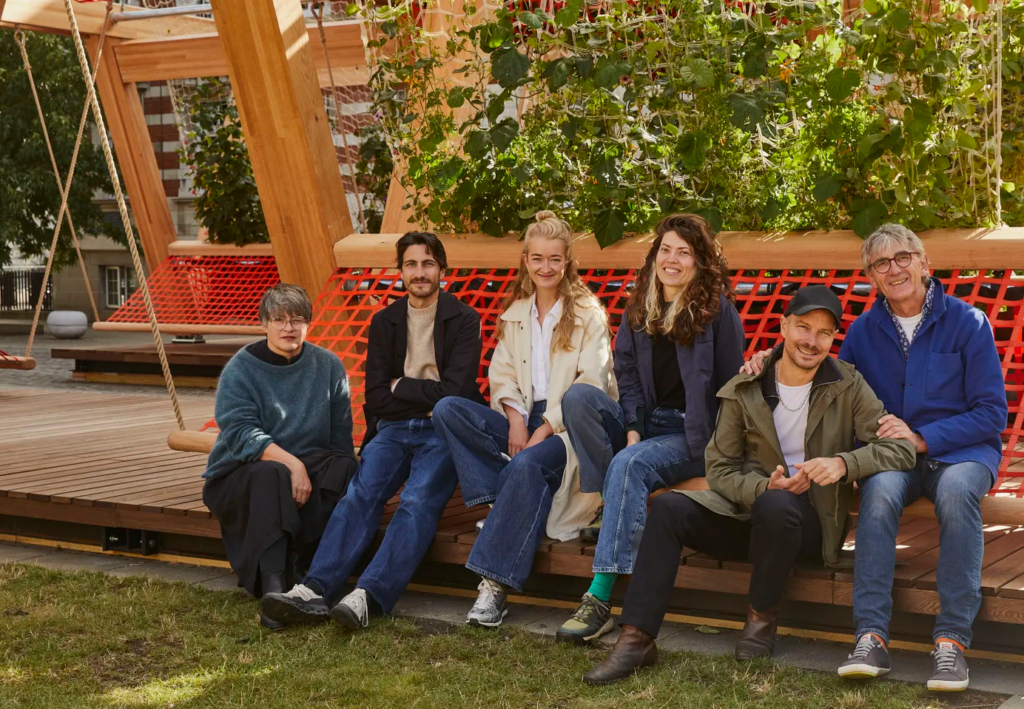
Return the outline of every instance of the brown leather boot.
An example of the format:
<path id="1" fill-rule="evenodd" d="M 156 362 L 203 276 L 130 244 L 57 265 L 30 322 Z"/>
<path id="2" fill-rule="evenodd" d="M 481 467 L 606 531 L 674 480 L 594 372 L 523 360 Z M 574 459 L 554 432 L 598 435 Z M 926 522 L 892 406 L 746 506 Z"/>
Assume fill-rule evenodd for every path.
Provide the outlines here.
<path id="1" fill-rule="evenodd" d="M 747 619 L 739 640 L 736 645 L 735 652 L 736 659 L 742 661 L 750 660 L 759 657 L 767 657 L 771 655 L 774 647 L 777 625 L 777 609 L 760 612 L 756 611 L 752 606 L 748 606 Z"/>
<path id="2" fill-rule="evenodd" d="M 633 626 L 623 625 L 620 635 L 615 645 L 603 661 L 593 667 L 583 678 L 586 683 L 593 685 L 605 685 L 629 677 L 638 669 L 654 665 L 657 661 L 658 653 L 655 638 Z"/>

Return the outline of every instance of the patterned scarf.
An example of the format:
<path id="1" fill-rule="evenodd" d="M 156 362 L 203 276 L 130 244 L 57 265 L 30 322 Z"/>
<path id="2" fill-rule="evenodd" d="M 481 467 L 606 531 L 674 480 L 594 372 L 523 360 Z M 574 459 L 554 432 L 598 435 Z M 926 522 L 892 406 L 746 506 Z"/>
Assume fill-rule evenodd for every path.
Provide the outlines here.
<path id="1" fill-rule="evenodd" d="M 934 302 L 935 292 L 935 282 L 930 280 L 922 310 L 922 317 L 915 328 L 912 338 L 909 340 L 897 317 L 892 310 L 887 298 L 882 298 L 886 309 L 892 319 L 894 325 L 899 338 L 901 347 L 904 355 L 904 359 L 908 360 L 911 341 L 917 337 L 919 331 L 928 318 Z"/>

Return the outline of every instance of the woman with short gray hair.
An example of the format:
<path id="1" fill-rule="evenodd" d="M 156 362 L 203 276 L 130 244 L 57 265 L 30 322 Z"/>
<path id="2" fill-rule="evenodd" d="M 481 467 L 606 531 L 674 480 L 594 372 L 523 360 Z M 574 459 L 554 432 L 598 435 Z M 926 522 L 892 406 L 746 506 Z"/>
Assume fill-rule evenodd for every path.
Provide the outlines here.
<path id="1" fill-rule="evenodd" d="M 220 430 L 205 471 L 204 502 L 220 523 L 226 552 L 240 585 L 255 597 L 286 590 L 303 578 L 331 514 L 357 470 L 352 437 L 352 416 L 347 376 L 341 361 L 334 353 L 305 341 L 313 309 L 303 288 L 281 283 L 265 292 L 259 306 L 260 321 L 267 337 L 244 347 L 225 366 L 218 385 L 215 418 Z M 264 625 L 276 627 L 265 618 Z"/>

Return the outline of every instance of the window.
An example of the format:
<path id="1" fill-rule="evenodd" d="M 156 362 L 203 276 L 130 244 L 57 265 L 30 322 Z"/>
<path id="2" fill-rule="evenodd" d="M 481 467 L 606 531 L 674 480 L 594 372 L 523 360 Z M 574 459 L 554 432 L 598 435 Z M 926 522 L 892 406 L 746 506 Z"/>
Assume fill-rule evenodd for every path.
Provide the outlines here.
<path id="1" fill-rule="evenodd" d="M 103 267 L 104 275 L 104 285 L 106 296 L 106 307 L 114 309 L 118 308 L 126 302 L 138 287 L 135 273 L 132 268 L 121 266 Z"/>

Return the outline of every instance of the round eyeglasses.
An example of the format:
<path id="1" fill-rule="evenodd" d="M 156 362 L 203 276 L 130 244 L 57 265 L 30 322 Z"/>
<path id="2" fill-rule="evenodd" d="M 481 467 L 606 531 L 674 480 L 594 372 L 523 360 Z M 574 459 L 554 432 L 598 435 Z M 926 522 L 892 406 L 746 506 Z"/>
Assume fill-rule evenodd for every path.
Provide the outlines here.
<path id="1" fill-rule="evenodd" d="M 892 262 L 895 262 L 899 267 L 904 268 L 908 267 L 916 254 L 915 252 L 899 252 L 890 258 L 881 258 L 875 261 L 871 264 L 871 268 L 876 272 L 880 274 L 886 273 L 890 270 Z"/>

